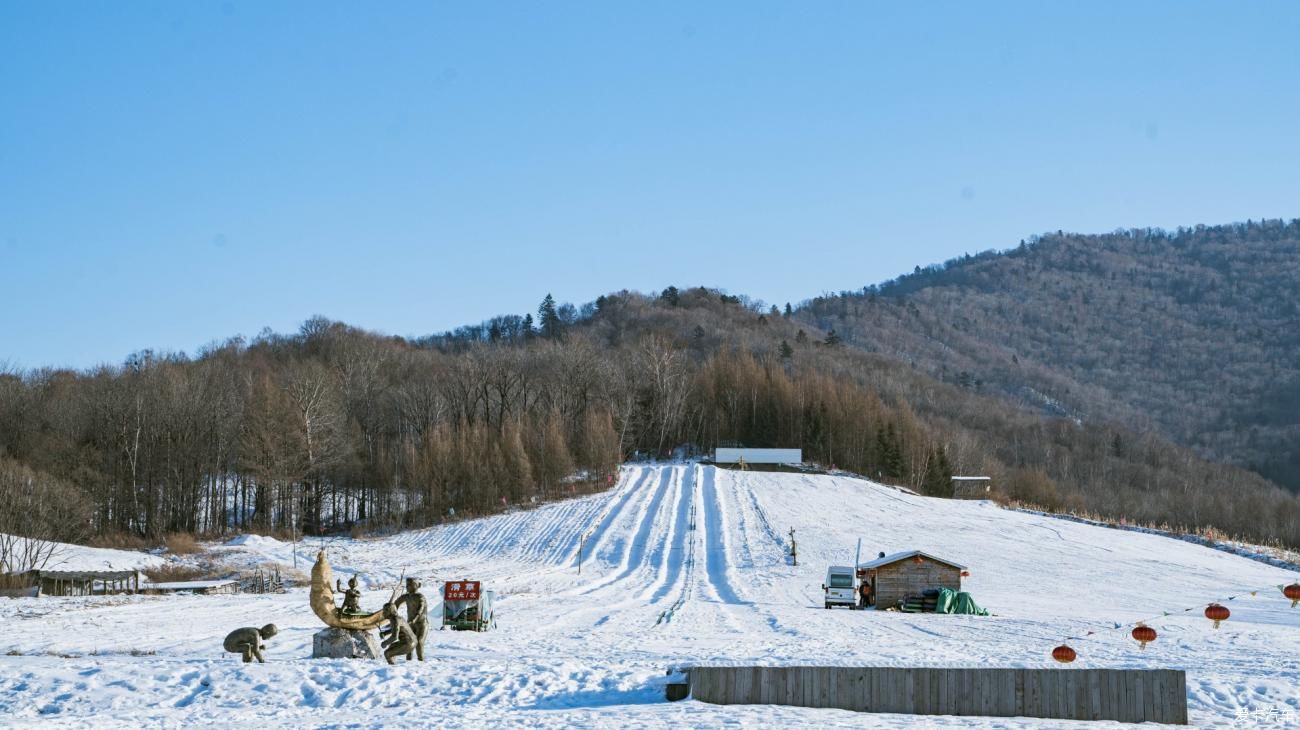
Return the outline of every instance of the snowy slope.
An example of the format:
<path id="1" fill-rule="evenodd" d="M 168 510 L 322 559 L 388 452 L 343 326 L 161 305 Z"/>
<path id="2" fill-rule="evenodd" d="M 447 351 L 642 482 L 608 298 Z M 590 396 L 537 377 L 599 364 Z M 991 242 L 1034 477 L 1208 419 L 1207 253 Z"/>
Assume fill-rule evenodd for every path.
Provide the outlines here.
<path id="1" fill-rule="evenodd" d="M 64 543 L 45 543 L 42 547 L 42 552 L 48 549 L 49 558 L 41 569 L 52 571 L 113 571 L 142 570 L 163 565 L 167 561 L 159 556 L 143 552 L 101 548 L 94 548 Z"/>
<path id="2" fill-rule="evenodd" d="M 0 641 L 0 662 L 0 715 L 28 723 L 57 717 L 61 725 L 177 725 L 197 717 L 267 726 L 477 724 L 540 726 L 714 726 L 728 724 L 862 726 L 864 716 L 840 711 L 662 702 L 666 668 L 691 663 L 953 666 L 1049 666 L 1049 651 L 1067 635 L 1098 634 L 1076 642 L 1080 667 L 1170 667 L 1187 669 L 1192 720 L 1196 725 L 1231 724 L 1238 709 L 1299 709 L 1293 658 L 1300 649 L 1300 614 L 1273 589 L 1232 602 L 1233 618 L 1215 632 L 1198 610 L 1153 622 L 1161 637 L 1145 651 L 1113 626 L 1292 579 L 1277 568 L 1166 537 L 1108 529 L 999 508 L 991 503 L 928 499 L 852 478 L 725 471 L 694 464 L 626 467 L 616 488 L 598 496 L 376 540 L 317 540 L 299 546 L 300 566 L 308 566 L 318 546 L 327 547 L 337 575 L 362 573 L 366 608 L 377 608 L 401 573 L 423 577 L 431 597 L 437 580 L 479 578 L 498 591 L 498 630 L 483 634 L 432 632 L 426 665 L 384 665 L 309 659 L 312 633 L 322 628 L 308 608 L 304 588 L 282 595 L 0 600 L 0 617 L 10 629 Z M 916 548 L 971 566 L 965 585 L 994 617 L 943 616 L 822 610 L 819 586 L 827 563 L 850 563 L 858 536 L 865 556 Z M 245 666 L 220 651 L 221 638 L 231 629 L 272 621 L 281 627 L 265 666 Z M 292 545 L 250 537 L 215 548 L 233 563 L 292 562 Z M 929 718 L 937 726 L 1032 727 L 1042 722 L 1013 719 Z M 788 565 L 785 533 L 793 526 L 800 543 L 800 566 Z M 872 724 L 910 726 L 917 718 L 872 715 Z"/>

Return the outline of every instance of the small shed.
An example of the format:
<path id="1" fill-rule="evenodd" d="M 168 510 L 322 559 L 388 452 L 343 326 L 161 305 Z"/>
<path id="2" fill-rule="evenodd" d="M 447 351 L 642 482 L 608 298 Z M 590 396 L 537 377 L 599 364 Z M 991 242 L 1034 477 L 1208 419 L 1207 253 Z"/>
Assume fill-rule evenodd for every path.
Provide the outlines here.
<path id="1" fill-rule="evenodd" d="M 953 496 L 957 498 L 976 499 L 988 499 L 991 495 L 991 478 L 987 476 L 952 476 Z"/>
<path id="2" fill-rule="evenodd" d="M 927 589 L 949 588 L 955 591 L 961 591 L 961 578 L 966 566 L 917 550 L 891 554 L 857 566 L 860 578 L 872 582 L 877 608 L 887 608 L 897 605 L 910 596 L 922 595 Z"/>
<path id="3" fill-rule="evenodd" d="M 73 571 L 31 570 L 24 574 L 37 587 L 38 595 L 65 596 L 103 595 L 113 593 L 137 593 L 140 589 L 140 574 L 136 571 Z"/>

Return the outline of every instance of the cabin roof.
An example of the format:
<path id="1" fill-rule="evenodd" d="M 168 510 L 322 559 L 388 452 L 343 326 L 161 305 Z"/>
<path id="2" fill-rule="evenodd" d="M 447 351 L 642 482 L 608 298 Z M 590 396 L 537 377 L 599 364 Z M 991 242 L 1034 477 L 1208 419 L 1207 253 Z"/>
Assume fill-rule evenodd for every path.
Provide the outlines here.
<path id="1" fill-rule="evenodd" d="M 24 574 L 46 579 L 67 580 L 71 581 L 82 580 L 122 580 L 131 579 L 137 576 L 137 571 L 132 570 L 124 571 L 66 571 L 44 570 L 37 569 L 28 571 Z"/>
<path id="2" fill-rule="evenodd" d="M 967 567 L 949 560 L 944 559 L 919 550 L 908 551 L 900 552 L 885 556 L 866 563 L 862 563 L 858 565 L 858 569 L 874 569 L 878 568 L 920 555 L 933 561 L 938 562 L 963 570 Z"/>

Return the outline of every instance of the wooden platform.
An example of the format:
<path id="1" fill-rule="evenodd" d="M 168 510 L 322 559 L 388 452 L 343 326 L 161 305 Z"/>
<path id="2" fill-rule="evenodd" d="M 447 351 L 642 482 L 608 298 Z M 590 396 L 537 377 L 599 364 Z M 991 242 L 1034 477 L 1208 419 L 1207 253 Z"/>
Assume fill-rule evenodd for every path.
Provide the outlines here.
<path id="1" fill-rule="evenodd" d="M 700 701 L 718 704 L 767 704 L 904 714 L 1051 718 L 1058 719 L 1187 724 L 1186 678 L 1183 670 L 944 668 L 774 667 L 696 667 L 688 669 L 691 697 Z"/>

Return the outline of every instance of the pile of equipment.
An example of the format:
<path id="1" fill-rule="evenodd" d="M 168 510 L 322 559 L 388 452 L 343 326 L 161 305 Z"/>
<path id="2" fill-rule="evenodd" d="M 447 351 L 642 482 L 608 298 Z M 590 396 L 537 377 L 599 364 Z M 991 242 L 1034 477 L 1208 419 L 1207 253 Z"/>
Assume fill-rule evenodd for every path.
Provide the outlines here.
<path id="1" fill-rule="evenodd" d="M 899 610 L 903 612 L 916 613 L 965 614 L 970 615 L 988 616 L 988 611 L 977 605 L 969 593 L 963 591 L 959 592 L 946 587 L 935 589 L 927 589 L 920 595 L 908 596 L 901 604 Z"/>

